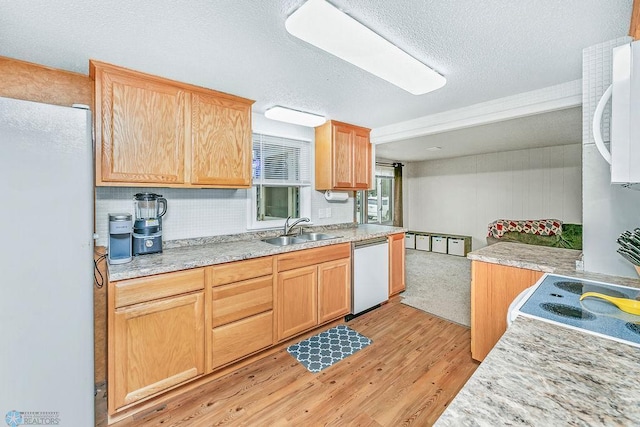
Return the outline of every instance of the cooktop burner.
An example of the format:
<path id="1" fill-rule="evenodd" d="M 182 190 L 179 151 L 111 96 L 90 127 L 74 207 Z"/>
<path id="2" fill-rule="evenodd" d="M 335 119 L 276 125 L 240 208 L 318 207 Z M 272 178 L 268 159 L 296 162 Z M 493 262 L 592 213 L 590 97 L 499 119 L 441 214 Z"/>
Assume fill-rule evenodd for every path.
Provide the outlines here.
<path id="1" fill-rule="evenodd" d="M 629 330 L 636 334 L 639 334 L 640 336 L 640 324 L 636 323 L 631 323 L 629 322 L 624 325 L 629 329 Z"/>
<path id="2" fill-rule="evenodd" d="M 543 303 L 539 305 L 542 309 L 557 315 L 564 317 L 586 320 L 586 321 L 595 320 L 596 316 L 582 309 L 562 304 L 550 303 Z"/>
<path id="3" fill-rule="evenodd" d="M 573 294 L 581 295 L 585 292 L 583 289 L 586 284 L 581 281 L 561 281 L 553 283 L 555 284 L 553 285 L 562 290 L 569 292 Z M 594 292 L 603 293 L 615 297 L 626 298 L 626 294 L 619 292 L 615 290 L 596 286 L 596 285 L 586 285 L 590 287 L 590 291 Z"/>
<path id="4" fill-rule="evenodd" d="M 614 305 L 600 298 L 586 298 L 580 302 L 580 296 L 587 292 L 596 292 L 615 297 L 635 299 L 640 296 L 640 289 L 569 277 L 549 274 L 545 274 L 530 290 L 525 298 L 515 306 L 514 312 L 518 315 L 523 315 L 622 342 L 635 346 L 640 348 L 640 316 L 634 315 L 621 311 Z"/>

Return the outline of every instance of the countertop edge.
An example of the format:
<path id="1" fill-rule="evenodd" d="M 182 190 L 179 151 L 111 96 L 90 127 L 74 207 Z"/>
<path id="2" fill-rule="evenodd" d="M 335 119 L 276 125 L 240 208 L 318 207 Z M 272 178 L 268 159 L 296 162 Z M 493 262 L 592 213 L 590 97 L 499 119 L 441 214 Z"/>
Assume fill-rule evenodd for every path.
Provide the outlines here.
<path id="1" fill-rule="evenodd" d="M 332 239 L 302 243 L 284 246 L 276 246 L 263 242 L 259 239 L 230 241 L 167 249 L 159 254 L 146 255 L 134 258 L 133 262 L 127 264 L 109 265 L 109 281 L 113 282 L 166 273 L 263 257 L 345 243 L 349 243 L 407 232 L 406 228 L 398 227 L 371 225 L 367 225 L 348 229 L 332 230 L 343 236 Z M 179 258 L 185 256 L 192 259 L 180 261 Z M 220 247 L 224 250 L 217 251 Z"/>

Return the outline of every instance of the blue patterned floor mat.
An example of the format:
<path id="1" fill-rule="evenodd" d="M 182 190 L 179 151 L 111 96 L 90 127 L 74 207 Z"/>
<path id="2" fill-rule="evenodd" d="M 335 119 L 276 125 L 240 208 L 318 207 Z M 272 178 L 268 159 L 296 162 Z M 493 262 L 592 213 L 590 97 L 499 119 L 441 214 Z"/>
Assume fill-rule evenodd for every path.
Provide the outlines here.
<path id="1" fill-rule="evenodd" d="M 316 373 L 324 369 L 366 347 L 372 343 L 370 339 L 364 336 L 344 325 L 339 325 L 335 327 L 288 347 L 287 351 L 311 372 Z"/>

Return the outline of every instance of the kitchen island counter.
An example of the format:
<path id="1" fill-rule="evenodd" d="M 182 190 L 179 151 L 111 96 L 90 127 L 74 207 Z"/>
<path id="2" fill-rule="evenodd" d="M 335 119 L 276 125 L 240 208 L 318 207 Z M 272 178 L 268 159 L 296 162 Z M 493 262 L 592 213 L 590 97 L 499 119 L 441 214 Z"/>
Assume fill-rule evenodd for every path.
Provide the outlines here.
<path id="1" fill-rule="evenodd" d="M 487 246 L 469 253 L 466 257 L 472 260 L 526 269 L 552 273 L 558 273 L 561 271 L 575 270 L 575 261 L 579 259 L 582 251 L 569 249 L 540 246 L 519 243 L 501 242 Z"/>
<path id="2" fill-rule="evenodd" d="M 583 271 L 576 271 L 576 262 L 581 256 L 581 251 L 569 249 L 548 247 L 508 242 L 501 242 L 496 244 L 490 245 L 471 252 L 466 257 L 471 260 L 550 273 L 622 285 L 640 288 L 640 280 L 636 278 L 621 277 Z"/>
<path id="3" fill-rule="evenodd" d="M 637 425 L 640 418 L 640 384 L 637 380 L 638 361 L 640 357 L 640 349 L 635 347 L 533 319 L 518 317 L 505 333 L 497 344 L 435 424 L 436 426 L 557 425 L 582 425 L 586 426 Z"/>
<path id="4" fill-rule="evenodd" d="M 115 265 L 108 265 L 109 281 L 116 281 L 176 271 L 249 259 L 324 246 L 357 241 L 386 236 L 393 234 L 406 232 L 405 228 L 368 224 L 356 226 L 349 225 L 345 226 L 305 227 L 305 230 L 319 231 L 336 236 L 336 238 L 318 241 L 312 241 L 284 246 L 277 246 L 261 241 L 265 238 L 277 236 L 278 232 L 271 231 L 224 236 L 215 236 L 203 238 L 166 242 L 162 253 L 134 257 L 130 263 Z"/>
<path id="5" fill-rule="evenodd" d="M 552 425 L 582 425 L 586 426 L 637 425 L 640 418 L 640 382 L 636 380 L 640 348 L 538 320 L 519 316 L 511 325 L 437 422 L 437 426 Z M 575 271 L 575 262 L 579 257 L 580 251 L 528 245 L 517 243 L 498 243 L 470 253 L 467 257 L 475 261 L 497 264 L 640 288 L 639 279 Z"/>

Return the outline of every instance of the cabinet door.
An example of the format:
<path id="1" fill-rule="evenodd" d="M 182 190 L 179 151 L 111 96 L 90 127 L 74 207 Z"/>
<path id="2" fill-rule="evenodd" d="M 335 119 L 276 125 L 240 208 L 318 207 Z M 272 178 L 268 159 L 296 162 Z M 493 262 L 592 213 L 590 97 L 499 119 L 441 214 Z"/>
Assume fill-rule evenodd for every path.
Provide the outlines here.
<path id="1" fill-rule="evenodd" d="M 333 162 L 333 186 L 336 188 L 353 188 L 353 131 L 351 127 L 337 124 L 333 126 L 333 151 L 334 155 Z"/>
<path id="2" fill-rule="evenodd" d="M 316 265 L 287 271 L 278 274 L 277 287 L 277 328 L 279 341 L 311 328 L 318 324 L 317 301 L 317 271 L 318 269 Z"/>
<path id="3" fill-rule="evenodd" d="M 152 302 L 139 304 L 115 310 L 113 326 L 109 332 L 110 345 L 109 362 L 109 406 L 110 412 L 172 387 L 204 373 L 204 326 L 203 291 Z"/>
<path id="4" fill-rule="evenodd" d="M 482 361 L 497 342 L 505 331 L 507 326 L 506 319 L 508 308 L 517 295 L 527 288 L 531 286 L 542 276 L 542 272 L 488 263 L 473 261 L 472 266 L 471 301 L 471 346 L 472 356 L 475 360 Z"/>
<path id="5" fill-rule="evenodd" d="M 371 154 L 371 147 L 369 134 L 369 130 L 360 129 L 356 128 L 354 132 L 354 143 L 353 147 L 354 151 L 354 180 L 353 187 L 359 189 L 367 189 L 371 187 L 371 181 L 372 177 L 371 168 L 372 161 Z"/>
<path id="6" fill-rule="evenodd" d="M 337 318 L 350 312 L 351 300 L 351 266 L 350 259 L 343 259 L 322 264 L 318 268 L 318 323 L 323 323 Z"/>
<path id="7" fill-rule="evenodd" d="M 96 146 L 102 148 L 97 150 L 97 183 L 114 182 L 165 184 L 179 184 L 184 182 L 184 150 L 189 130 L 185 128 L 186 93 L 180 88 L 146 79 L 133 73 L 129 74 L 96 70 L 95 110 L 97 139 Z"/>
<path id="8" fill-rule="evenodd" d="M 404 233 L 390 235 L 389 238 L 389 296 L 393 295 L 405 290 L 405 256 Z"/>
<path id="9" fill-rule="evenodd" d="M 211 96 L 199 93 L 192 93 L 191 133 L 192 137 L 191 156 L 191 183 L 233 188 L 250 187 L 251 183 L 252 144 L 250 104 L 222 97 Z"/>

